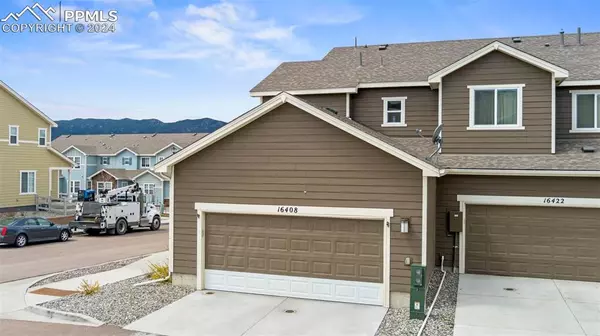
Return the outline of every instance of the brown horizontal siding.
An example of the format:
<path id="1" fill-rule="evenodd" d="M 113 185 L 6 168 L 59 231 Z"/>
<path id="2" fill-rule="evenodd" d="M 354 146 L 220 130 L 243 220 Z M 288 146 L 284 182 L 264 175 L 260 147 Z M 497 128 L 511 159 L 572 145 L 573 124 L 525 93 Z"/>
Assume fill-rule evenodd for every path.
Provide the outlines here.
<path id="1" fill-rule="evenodd" d="M 420 263 L 422 198 L 421 193 L 421 171 L 358 139 L 288 104 L 280 107 L 218 142 L 178 164 L 175 169 L 174 272 L 179 273 L 195 274 L 196 213 L 193 203 L 202 202 L 244 204 L 259 204 L 375 208 L 393 208 L 395 213 L 391 228 L 391 290 L 407 292 L 410 284 L 410 269 L 403 264 L 404 258 L 409 256 Z M 411 232 L 406 234 L 399 233 L 399 222 L 401 218 L 411 218 Z"/>
<path id="2" fill-rule="evenodd" d="M 316 106 L 323 108 L 328 108 L 336 111 L 339 115 L 346 116 L 346 94 L 342 93 L 343 94 L 324 94 L 302 95 L 295 95 L 299 98 L 307 101 Z M 263 102 L 270 100 L 274 96 L 263 96 Z"/>
<path id="3" fill-rule="evenodd" d="M 452 237 L 446 233 L 447 211 L 459 211 L 459 205 L 457 201 L 457 195 L 515 196 L 546 197 L 567 197 L 600 198 L 600 178 L 570 178 L 548 177 L 506 177 L 484 176 L 458 176 L 448 175 L 438 179 L 437 198 L 437 228 L 436 245 L 437 257 L 444 254 L 449 265 L 452 258 Z M 458 259 L 458 249 L 455 255 Z"/>
<path id="4" fill-rule="evenodd" d="M 500 52 L 493 52 L 459 69 L 443 78 L 442 83 L 443 97 L 444 153 L 453 154 L 487 153 L 494 154 L 521 154 L 550 153 L 551 147 L 551 74 Z M 516 131 L 470 131 L 466 129 L 469 125 L 469 92 L 468 85 L 497 85 L 499 84 L 527 84 L 523 89 L 523 125 L 526 130 Z"/>
<path id="5" fill-rule="evenodd" d="M 571 90 L 599 90 L 600 86 L 588 86 L 586 87 L 558 87 L 556 90 L 556 128 L 557 132 L 556 136 L 558 140 L 563 139 L 581 139 L 600 138 L 600 133 L 569 133 L 572 127 L 572 97 Z"/>
<path id="6" fill-rule="evenodd" d="M 415 129 L 422 129 L 423 135 L 430 136 L 435 128 L 438 124 L 438 91 L 430 89 L 429 87 L 411 87 L 409 88 L 391 88 L 369 89 L 359 89 L 357 94 L 351 94 L 351 115 L 352 119 L 373 129 L 386 135 L 394 137 L 416 137 Z M 407 97 L 405 104 L 406 113 L 405 120 L 407 127 L 381 127 L 384 121 L 383 116 L 383 97 Z"/>

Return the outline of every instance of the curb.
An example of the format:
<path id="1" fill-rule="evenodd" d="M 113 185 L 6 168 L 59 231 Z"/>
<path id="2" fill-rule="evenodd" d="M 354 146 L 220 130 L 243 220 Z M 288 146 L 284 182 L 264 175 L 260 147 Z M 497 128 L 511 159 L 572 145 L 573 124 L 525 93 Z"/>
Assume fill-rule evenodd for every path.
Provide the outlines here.
<path id="1" fill-rule="evenodd" d="M 100 326 L 105 323 L 89 316 L 81 314 L 75 313 L 66 312 L 57 310 L 50 309 L 38 306 L 29 306 L 25 308 L 25 312 L 26 311 L 52 319 L 60 319 L 68 321 L 82 323 L 86 323 L 91 324 L 95 326 Z"/>

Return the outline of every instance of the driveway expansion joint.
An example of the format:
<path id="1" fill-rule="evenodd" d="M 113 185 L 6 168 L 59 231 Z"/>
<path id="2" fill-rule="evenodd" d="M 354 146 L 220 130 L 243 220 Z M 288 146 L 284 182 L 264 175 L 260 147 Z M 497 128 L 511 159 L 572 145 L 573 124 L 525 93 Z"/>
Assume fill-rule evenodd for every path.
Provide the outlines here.
<path id="1" fill-rule="evenodd" d="M 573 316 L 579 326 L 579 327 L 583 333 L 583 335 L 587 335 L 581 323 L 573 311 L 571 307 L 565 298 L 562 292 L 558 286 L 555 280 L 552 280 L 553 283 L 556 287 L 562 299 L 569 310 L 569 311 Z"/>
<path id="2" fill-rule="evenodd" d="M 281 302 L 274 307 L 263 316 L 255 322 L 244 331 L 240 336 L 244 336 L 245 335 L 253 328 L 259 323 L 263 320 L 273 312 L 280 307 L 283 303 L 289 299 L 290 298 L 285 297 Z"/>

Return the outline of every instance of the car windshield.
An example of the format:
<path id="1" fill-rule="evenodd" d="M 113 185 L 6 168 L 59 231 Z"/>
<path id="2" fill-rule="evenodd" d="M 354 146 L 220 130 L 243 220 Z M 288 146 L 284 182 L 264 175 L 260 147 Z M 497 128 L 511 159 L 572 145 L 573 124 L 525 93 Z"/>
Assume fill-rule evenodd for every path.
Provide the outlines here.
<path id="1" fill-rule="evenodd" d="M 16 221 L 16 219 L 11 217 L 7 217 L 9 218 L 0 218 L 0 226 L 6 226 Z"/>

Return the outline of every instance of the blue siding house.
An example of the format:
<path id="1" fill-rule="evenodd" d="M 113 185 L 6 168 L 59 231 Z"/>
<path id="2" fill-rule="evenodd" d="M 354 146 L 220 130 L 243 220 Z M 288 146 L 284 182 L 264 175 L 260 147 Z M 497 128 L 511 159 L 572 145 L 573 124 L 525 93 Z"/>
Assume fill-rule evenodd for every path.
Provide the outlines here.
<path id="1" fill-rule="evenodd" d="M 59 177 L 59 190 L 61 194 L 74 196 L 82 189 L 112 189 L 128 185 L 137 182 L 144 191 L 147 200 L 155 204 L 168 206 L 169 194 L 169 177 L 153 171 L 155 164 L 203 137 L 206 133 L 172 133 L 170 134 L 122 134 L 100 135 L 63 135 L 52 141 L 52 147 L 65 155 L 75 163 L 75 167 L 70 172 L 66 170 L 62 171 Z"/>

